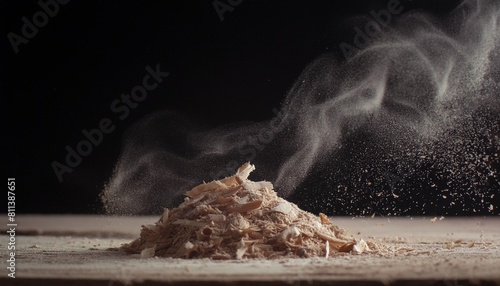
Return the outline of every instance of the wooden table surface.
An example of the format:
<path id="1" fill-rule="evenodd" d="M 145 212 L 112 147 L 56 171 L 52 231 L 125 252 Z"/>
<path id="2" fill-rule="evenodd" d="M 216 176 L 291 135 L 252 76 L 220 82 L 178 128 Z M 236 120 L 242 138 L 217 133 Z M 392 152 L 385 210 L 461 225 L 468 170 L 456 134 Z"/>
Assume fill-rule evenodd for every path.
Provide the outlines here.
<path id="1" fill-rule="evenodd" d="M 480 217 L 462 218 L 448 217 L 431 221 L 432 217 L 398 218 L 364 218 L 334 217 L 332 222 L 346 229 L 356 237 L 378 242 L 399 250 L 395 253 L 347 255 L 325 258 L 268 260 L 214 261 L 206 259 L 192 260 L 161 258 L 140 259 L 137 255 L 128 255 L 119 251 L 109 250 L 138 237 L 141 225 L 155 222 L 159 217 L 116 217 L 89 215 L 18 215 L 16 233 L 16 279 L 8 278 L 7 262 L 9 238 L 6 225 L 1 227 L 0 252 L 3 263 L 0 285 L 227 285 L 443 285 L 452 286 L 475 285 L 500 285 L 500 218 L 493 217 L 485 218 Z"/>

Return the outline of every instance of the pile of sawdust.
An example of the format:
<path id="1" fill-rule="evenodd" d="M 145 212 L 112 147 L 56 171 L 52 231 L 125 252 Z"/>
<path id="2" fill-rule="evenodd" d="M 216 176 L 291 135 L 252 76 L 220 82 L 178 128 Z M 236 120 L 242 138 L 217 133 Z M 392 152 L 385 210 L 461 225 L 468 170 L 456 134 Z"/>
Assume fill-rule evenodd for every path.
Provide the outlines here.
<path id="1" fill-rule="evenodd" d="M 247 163 L 240 167 L 235 175 L 221 180 L 202 184 L 187 192 L 185 202 L 171 210 L 166 209 L 157 224 L 143 226 L 140 237 L 121 248 L 130 253 L 140 253 L 142 258 L 157 256 L 163 257 L 227 259 L 258 258 L 282 258 L 327 256 L 342 252 L 353 252 L 358 253 L 376 251 L 377 247 L 374 243 L 357 240 L 347 235 L 346 231 L 331 223 L 323 213 L 318 217 L 300 209 L 296 205 L 278 197 L 270 181 L 253 182 L 247 179 L 250 173 L 256 168 L 252 165 Z"/>

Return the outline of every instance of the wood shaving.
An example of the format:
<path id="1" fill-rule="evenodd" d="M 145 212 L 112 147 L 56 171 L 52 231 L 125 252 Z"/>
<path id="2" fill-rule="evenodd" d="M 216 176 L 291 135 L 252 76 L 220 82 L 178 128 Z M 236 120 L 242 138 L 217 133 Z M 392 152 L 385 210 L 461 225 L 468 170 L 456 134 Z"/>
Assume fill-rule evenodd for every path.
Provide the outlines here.
<path id="1" fill-rule="evenodd" d="M 335 225 L 323 214 L 316 216 L 300 209 L 296 205 L 278 197 L 270 182 L 253 182 L 247 179 L 249 175 L 255 168 L 252 164 L 246 163 L 237 170 L 235 175 L 224 179 L 202 184 L 187 192 L 185 201 L 175 209 L 165 209 L 157 224 L 142 227 L 140 237 L 122 247 L 126 252 L 140 254 L 142 259 L 155 256 L 181 258 L 242 259 L 253 258 L 268 259 L 279 258 L 328 257 L 340 252 L 350 252 L 354 253 L 373 252 L 377 250 L 377 245 L 363 240 L 356 240 L 343 229 Z"/>

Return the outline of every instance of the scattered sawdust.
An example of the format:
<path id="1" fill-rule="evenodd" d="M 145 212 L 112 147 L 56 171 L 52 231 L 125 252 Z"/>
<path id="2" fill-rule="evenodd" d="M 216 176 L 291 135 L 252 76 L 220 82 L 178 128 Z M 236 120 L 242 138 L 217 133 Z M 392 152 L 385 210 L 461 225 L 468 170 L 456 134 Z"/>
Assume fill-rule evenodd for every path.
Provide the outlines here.
<path id="1" fill-rule="evenodd" d="M 250 173 L 256 168 L 248 162 L 240 167 L 235 175 L 221 180 L 202 184 L 187 192 L 185 201 L 173 210 L 164 209 L 164 213 L 156 224 L 142 226 L 141 237 L 121 247 L 129 253 L 140 253 L 142 258 L 157 257 L 229 259 L 258 258 L 268 259 L 283 258 L 327 257 L 342 252 L 362 253 L 367 252 L 376 252 L 381 249 L 376 243 L 355 239 L 343 229 L 333 224 L 323 213 L 319 217 L 300 209 L 296 205 L 278 197 L 271 183 L 266 181 L 254 182 L 247 179 Z"/>

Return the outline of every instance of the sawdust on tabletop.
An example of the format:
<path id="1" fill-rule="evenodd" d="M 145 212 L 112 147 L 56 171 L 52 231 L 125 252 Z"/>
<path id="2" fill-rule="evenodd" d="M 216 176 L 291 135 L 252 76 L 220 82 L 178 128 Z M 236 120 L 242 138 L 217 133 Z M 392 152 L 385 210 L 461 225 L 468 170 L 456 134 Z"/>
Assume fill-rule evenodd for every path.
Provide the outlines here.
<path id="1" fill-rule="evenodd" d="M 381 249 L 376 243 L 355 239 L 343 229 L 335 225 L 323 213 L 318 217 L 277 196 L 272 184 L 266 181 L 254 182 L 247 179 L 249 175 L 255 168 L 252 164 L 246 163 L 237 170 L 235 175 L 224 179 L 202 184 L 187 192 L 185 201 L 173 210 L 164 209 L 164 213 L 156 224 L 142 226 L 140 237 L 121 247 L 129 253 L 140 253 L 142 258 L 157 256 L 162 257 L 228 259 L 259 258 L 269 259 L 282 258 L 326 257 L 345 252 L 359 253 L 368 252 L 376 252 Z"/>

